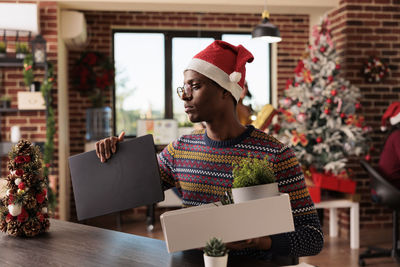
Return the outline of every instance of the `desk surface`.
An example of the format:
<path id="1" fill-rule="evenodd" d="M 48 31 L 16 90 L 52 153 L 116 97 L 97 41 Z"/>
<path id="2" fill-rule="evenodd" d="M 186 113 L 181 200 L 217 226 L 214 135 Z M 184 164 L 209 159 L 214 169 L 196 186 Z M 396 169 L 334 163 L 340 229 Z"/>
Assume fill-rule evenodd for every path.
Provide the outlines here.
<path id="1" fill-rule="evenodd" d="M 0 232 L 0 266 L 138 266 L 142 267 L 153 266 L 157 267 L 166 266 L 204 266 L 203 257 L 201 250 L 181 252 L 170 254 L 166 251 L 166 246 L 164 241 L 84 225 L 80 224 L 56 220 L 51 220 L 51 224 L 49 232 L 33 238 L 15 238 Z M 277 266 L 274 264 L 245 257 L 237 257 L 229 256 L 229 261 L 228 266 Z"/>

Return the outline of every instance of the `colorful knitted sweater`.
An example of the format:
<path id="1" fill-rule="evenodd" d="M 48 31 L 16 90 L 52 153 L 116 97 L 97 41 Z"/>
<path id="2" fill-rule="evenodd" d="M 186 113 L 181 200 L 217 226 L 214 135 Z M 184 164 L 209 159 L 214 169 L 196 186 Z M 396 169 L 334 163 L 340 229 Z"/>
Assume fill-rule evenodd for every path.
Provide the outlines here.
<path id="1" fill-rule="evenodd" d="M 247 157 L 249 153 L 254 157 L 262 159 L 267 155 L 275 174 L 280 192 L 289 194 L 290 198 L 295 228 L 295 231 L 271 236 L 272 246 L 269 251 L 246 251 L 245 254 L 256 254 L 261 257 L 266 258 L 272 254 L 298 256 L 306 256 L 318 254 L 323 247 L 323 236 L 317 214 L 307 188 L 301 168 L 292 150 L 271 136 L 251 126 L 247 126 L 247 130 L 242 135 L 235 139 L 224 141 L 216 141 L 209 139 L 204 129 L 189 135 L 185 135 L 168 145 L 158 156 L 159 165 L 164 189 L 176 187 L 181 195 L 184 207 L 194 206 L 219 201 L 226 191 L 232 187 L 232 162 L 238 161 L 242 158 Z"/>

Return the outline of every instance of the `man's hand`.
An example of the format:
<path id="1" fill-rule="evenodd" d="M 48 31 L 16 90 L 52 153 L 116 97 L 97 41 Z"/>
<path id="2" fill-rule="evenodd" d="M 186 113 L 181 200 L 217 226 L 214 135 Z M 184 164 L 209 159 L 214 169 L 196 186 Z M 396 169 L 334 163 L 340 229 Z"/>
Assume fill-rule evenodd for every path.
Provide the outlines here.
<path id="1" fill-rule="evenodd" d="M 112 136 L 101 140 L 97 142 L 96 143 L 96 153 L 101 162 L 104 162 L 112 156 L 110 155 L 116 153 L 116 144 L 119 142 L 123 141 L 124 139 L 125 132 L 123 130 L 120 135 L 118 137 Z"/>
<path id="2" fill-rule="evenodd" d="M 247 248 L 254 248 L 262 250 L 269 250 L 271 247 L 271 239 L 269 236 L 268 236 L 256 238 L 235 242 L 227 243 L 226 246 L 229 250 L 239 250 Z"/>

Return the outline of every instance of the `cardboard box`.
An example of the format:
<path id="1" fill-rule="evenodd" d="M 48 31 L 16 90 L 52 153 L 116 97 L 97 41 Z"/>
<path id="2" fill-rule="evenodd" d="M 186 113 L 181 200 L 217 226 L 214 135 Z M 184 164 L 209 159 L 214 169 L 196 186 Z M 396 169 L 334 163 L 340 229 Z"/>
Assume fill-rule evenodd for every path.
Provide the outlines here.
<path id="1" fill-rule="evenodd" d="M 46 109 L 45 102 L 43 96 L 41 92 L 18 92 L 18 109 L 23 110 L 44 110 Z"/>
<path id="2" fill-rule="evenodd" d="M 215 237 L 222 239 L 225 243 L 281 233 L 294 231 L 294 227 L 292 213 L 288 194 L 281 194 L 278 196 L 259 199 L 236 204 L 224 205 L 218 202 L 205 205 L 166 212 L 162 214 L 160 218 L 168 252 L 174 252 L 191 249 L 204 247 L 206 243 L 210 238 Z"/>

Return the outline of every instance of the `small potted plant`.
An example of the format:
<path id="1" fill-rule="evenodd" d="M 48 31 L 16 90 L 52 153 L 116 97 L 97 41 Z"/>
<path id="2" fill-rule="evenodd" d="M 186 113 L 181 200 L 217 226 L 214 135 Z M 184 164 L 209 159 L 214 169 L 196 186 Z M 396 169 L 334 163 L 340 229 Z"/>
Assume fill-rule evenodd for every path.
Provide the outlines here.
<path id="1" fill-rule="evenodd" d="M 207 242 L 205 247 L 203 251 L 204 251 L 204 259 L 205 267 L 226 267 L 227 265 L 228 255 L 228 251 L 225 245 L 222 241 L 221 239 L 216 239 L 218 238 L 214 237 Z"/>
<path id="2" fill-rule="evenodd" d="M 0 109 L 5 109 L 10 108 L 11 102 L 11 97 L 7 95 L 4 95 L 0 97 Z"/>
<path id="3" fill-rule="evenodd" d="M 16 46 L 16 58 L 20 59 L 24 59 L 26 55 L 27 54 L 29 53 L 29 49 L 27 44 L 25 43 L 17 43 Z"/>
<path id="4" fill-rule="evenodd" d="M 233 162 L 233 176 L 234 180 L 232 186 L 232 194 L 234 203 L 238 203 L 261 198 L 273 196 L 277 196 L 279 194 L 278 185 L 275 180 L 275 177 L 267 157 L 263 159 L 259 159 L 249 156 L 248 158 L 242 159 L 239 163 Z"/>
<path id="5" fill-rule="evenodd" d="M 6 43 L 4 41 L 0 41 L 0 58 L 5 58 L 6 56 Z"/>

